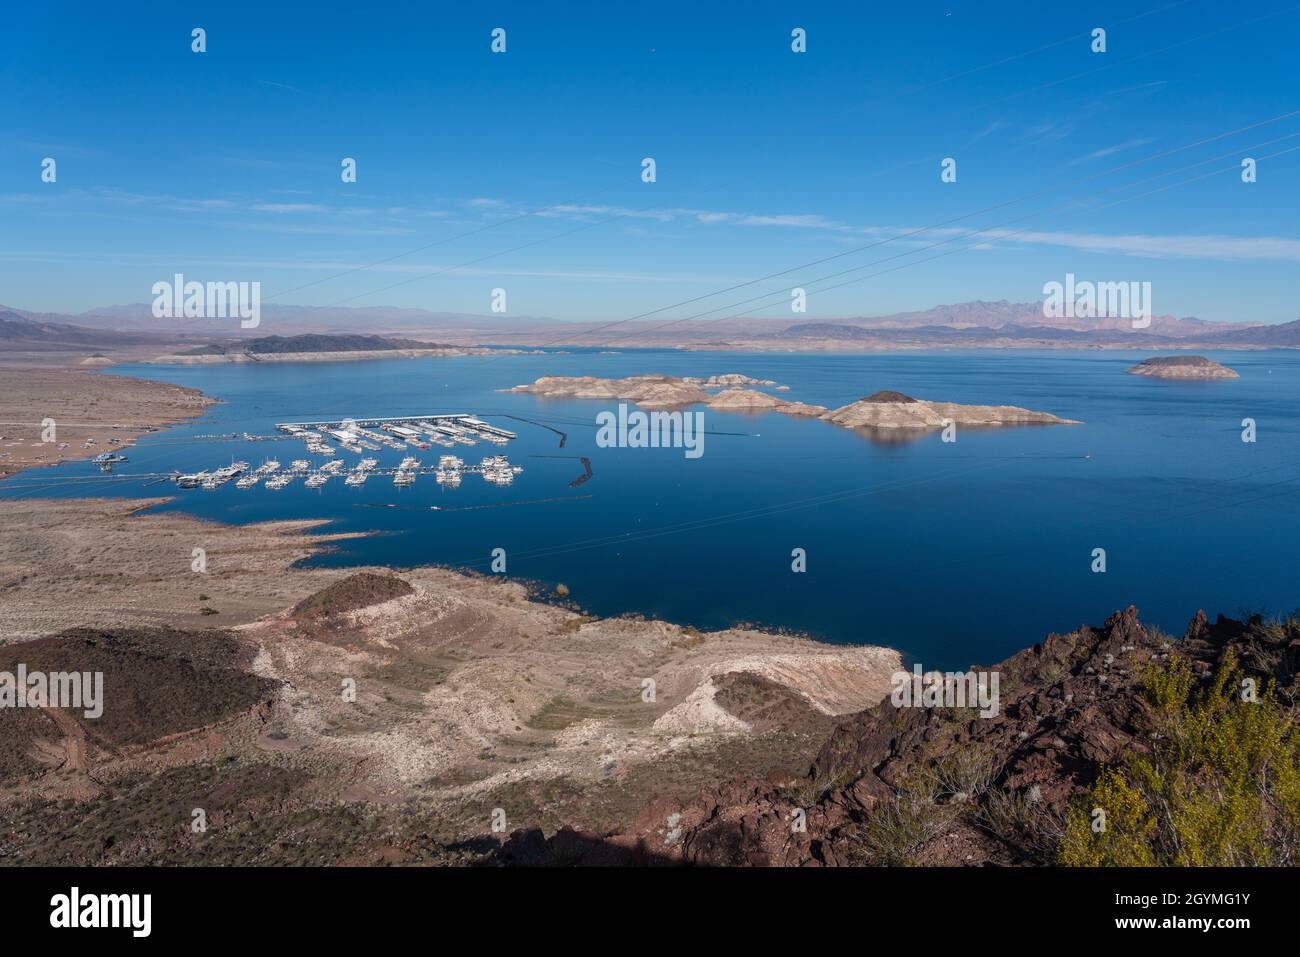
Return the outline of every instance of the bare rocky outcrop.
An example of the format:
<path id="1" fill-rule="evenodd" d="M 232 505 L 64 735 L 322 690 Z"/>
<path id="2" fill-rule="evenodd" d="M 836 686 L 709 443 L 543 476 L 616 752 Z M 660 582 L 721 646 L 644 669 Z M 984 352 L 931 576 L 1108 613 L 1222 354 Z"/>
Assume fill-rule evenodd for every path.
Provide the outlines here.
<path id="1" fill-rule="evenodd" d="M 852 428 L 901 429 L 940 429 L 950 422 L 959 426 L 997 426 L 1031 424 L 1080 424 L 1073 420 L 1063 419 L 1049 413 L 1034 411 L 1012 406 L 964 405 L 947 402 L 934 402 L 917 399 L 898 392 L 887 390 L 875 393 L 853 403 L 831 411 L 821 417 L 826 421 Z"/>
<path id="2" fill-rule="evenodd" d="M 756 379 L 743 374 L 731 373 L 730 374 L 714 375 L 706 378 L 694 377 L 685 377 L 682 381 L 707 389 L 724 388 L 731 388 L 745 386 L 753 386 L 776 387 L 777 383 L 771 380 Z"/>
<path id="3" fill-rule="evenodd" d="M 1147 700 L 1141 692 L 1144 670 L 1167 662 L 1173 653 L 1189 657 L 1198 680 L 1206 682 L 1229 652 L 1251 678 L 1275 683 L 1284 697 L 1295 699 L 1300 642 L 1292 630 L 1278 630 L 1220 617 L 1214 623 L 1198 611 L 1180 641 L 1143 626 L 1134 607 L 1113 614 L 1100 628 L 1084 627 L 1065 635 L 1053 635 L 997 665 L 1002 693 L 998 715 L 982 719 L 974 710 L 939 707 L 897 707 L 888 699 L 839 723 L 803 778 L 740 778 L 703 791 L 691 801 L 657 800 L 647 804 L 632 830 L 602 835 L 566 832 L 549 839 L 538 833 L 517 833 L 500 852 L 501 863 L 557 863 L 556 850 L 566 848 L 566 862 L 803 866 L 878 863 L 865 856 L 861 835 L 875 814 L 887 813 L 921 771 L 948 782 L 934 807 L 936 824 L 915 839 L 906 863 L 966 865 L 1044 863 L 1013 836 L 990 823 L 993 799 L 1018 802 L 1043 822 L 1059 822 L 1071 797 L 1092 784 L 1103 768 L 1150 749 Z M 800 815 L 807 823 L 803 830 L 790 825 Z"/>
<path id="4" fill-rule="evenodd" d="M 411 594 L 414 590 L 409 583 L 395 575 L 383 575 L 370 572 L 359 572 L 334 583 L 300 602 L 293 608 L 292 616 L 302 619 L 313 619 L 340 615 Z"/>
<path id="5" fill-rule="evenodd" d="M 710 395 L 699 386 L 678 378 L 664 375 L 646 375 L 617 379 L 609 379 L 589 376 L 569 377 L 545 376 L 533 382 L 501 391 L 530 393 L 546 397 L 562 397 L 612 399 L 630 401 L 648 408 L 667 408 L 684 406 L 709 401 Z"/>
<path id="6" fill-rule="evenodd" d="M 1168 379 L 1185 379 L 1206 380 L 1239 378 L 1239 373 L 1215 361 L 1199 355 L 1152 356 L 1125 371 L 1131 374 Z"/>
<path id="7" fill-rule="evenodd" d="M 541 377 L 533 383 L 520 385 L 503 391 L 530 393 L 547 397 L 597 398 L 630 401 L 647 408 L 671 408 L 703 403 L 716 407 L 732 409 L 754 409 L 775 408 L 781 402 L 757 390 L 742 388 L 748 386 L 776 387 L 775 381 L 756 379 L 739 373 L 732 373 L 705 377 L 678 377 L 656 374 L 632 376 L 622 379 L 613 379 L 585 376 L 568 377 L 552 376 Z M 726 390 L 715 396 L 710 393 L 719 389 Z"/>

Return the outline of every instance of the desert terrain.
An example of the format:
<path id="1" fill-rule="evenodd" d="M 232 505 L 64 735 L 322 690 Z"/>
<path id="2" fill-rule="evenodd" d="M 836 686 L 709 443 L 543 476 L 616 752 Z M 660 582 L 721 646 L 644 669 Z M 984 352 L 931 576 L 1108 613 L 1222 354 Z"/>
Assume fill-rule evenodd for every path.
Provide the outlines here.
<path id="1" fill-rule="evenodd" d="M 100 453 L 125 449 L 139 436 L 197 416 L 215 400 L 186 387 L 116 375 L 101 375 L 79 368 L 84 360 L 80 356 L 65 361 L 0 365 L 0 479 L 27 468 L 52 465 L 64 460 L 89 459 Z M 46 433 L 45 420 L 54 420 L 53 434 Z"/>
<path id="2" fill-rule="evenodd" d="M 538 596 L 524 583 L 437 568 L 329 570 L 295 568 L 294 562 L 331 541 L 302 522 L 232 527 L 169 513 L 147 514 L 151 501 L 6 501 L 7 532 L 0 544 L 0 598 L 5 622 L 0 667 L 91 669 L 106 673 L 104 720 L 71 711 L 5 711 L 6 766 L 0 770 L 0 852 L 10 861 L 30 863 L 474 862 L 493 851 L 507 834 L 492 831 L 495 812 L 510 831 L 575 825 L 601 832 L 631 825 L 642 806 L 664 794 L 686 799 L 708 784 L 739 774 L 801 775 L 837 719 L 882 699 L 901 661 L 884 648 L 824 646 L 798 637 L 735 629 L 709 633 L 640 618 L 596 619 Z M 189 829 L 193 808 L 204 809 L 209 829 L 198 835 Z M 194 571 L 193 549 L 204 548 L 206 571 Z M 52 840 L 71 828 L 74 840 Z"/>

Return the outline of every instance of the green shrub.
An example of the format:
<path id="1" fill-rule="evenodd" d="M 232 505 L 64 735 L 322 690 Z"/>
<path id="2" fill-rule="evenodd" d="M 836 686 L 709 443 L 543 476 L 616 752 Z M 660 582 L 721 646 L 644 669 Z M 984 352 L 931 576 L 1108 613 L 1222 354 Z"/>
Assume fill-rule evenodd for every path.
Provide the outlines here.
<path id="1" fill-rule="evenodd" d="M 1197 866 L 1285 865 L 1300 863 L 1300 737 L 1293 714 L 1280 703 L 1272 686 L 1260 689 L 1253 700 L 1242 700 L 1243 676 L 1231 651 L 1207 685 L 1198 691 L 1190 663 L 1180 656 L 1144 675 L 1144 693 L 1151 707 L 1152 754 L 1132 758 L 1123 767 L 1106 769 L 1084 800 L 1077 801 L 1069 810 L 1060 863 L 1077 866 L 1156 865 Z M 1105 827 L 1093 831 L 1094 809 L 1104 812 Z"/>

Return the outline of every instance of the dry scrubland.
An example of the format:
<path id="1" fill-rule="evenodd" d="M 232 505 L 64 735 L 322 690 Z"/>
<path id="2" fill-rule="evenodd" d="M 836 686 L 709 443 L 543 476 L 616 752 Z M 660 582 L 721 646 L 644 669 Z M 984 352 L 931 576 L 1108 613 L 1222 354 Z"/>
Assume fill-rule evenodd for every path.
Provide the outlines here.
<path id="1" fill-rule="evenodd" d="M 593 620 L 574 610 L 533 600 L 523 584 L 426 567 L 395 576 L 380 568 L 352 572 L 293 569 L 293 562 L 330 541 L 297 522 L 232 528 L 173 514 L 139 514 L 149 503 L 91 500 L 5 503 L 9 530 L 0 542 L 0 597 L 6 626 L 0 666 L 101 669 L 107 677 L 105 718 L 91 721 L 74 712 L 5 712 L 0 850 L 10 862 L 466 862 L 492 849 L 491 809 L 504 808 L 511 829 L 573 824 L 599 831 L 628 827 L 651 798 L 689 795 L 732 775 L 802 773 L 839 716 L 881 699 L 899 657 L 887 649 L 829 647 L 793 637 L 737 629 L 706 634 L 655 620 Z M 210 830 L 199 836 L 188 831 L 192 808 L 205 808 Z M 190 571 L 192 548 L 206 548 L 208 572 Z M 643 701 L 644 680 L 655 681 L 655 701 Z M 355 681 L 356 701 L 344 700 L 344 680 Z"/>

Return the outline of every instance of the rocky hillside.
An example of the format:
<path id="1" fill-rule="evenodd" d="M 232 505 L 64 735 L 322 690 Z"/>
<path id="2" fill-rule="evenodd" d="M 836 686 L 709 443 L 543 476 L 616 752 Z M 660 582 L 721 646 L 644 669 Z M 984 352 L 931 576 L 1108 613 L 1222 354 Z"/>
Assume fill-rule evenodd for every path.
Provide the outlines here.
<path id="1" fill-rule="evenodd" d="M 286 354 L 348 352 L 355 351 L 383 351 L 446 348 L 440 344 L 411 339 L 355 334 L 304 334 L 292 336 L 267 336 L 231 344 L 211 344 L 176 353 L 183 356 L 223 355 L 240 353 L 274 355 Z"/>
<path id="2" fill-rule="evenodd" d="M 564 830 L 546 839 L 540 832 L 517 832 L 496 857 L 503 863 L 647 863 L 725 865 L 850 865 L 854 864 L 1001 865 L 1060 863 L 1063 847 L 1071 847 L 1077 862 L 1116 863 L 1102 853 L 1089 860 L 1088 844 L 1124 840 L 1125 808 L 1138 820 L 1155 809 L 1140 790 L 1106 771 L 1140 761 L 1148 782 L 1173 781 L 1171 801 L 1205 791 L 1199 819 L 1224 814 L 1234 790 L 1216 775 L 1214 756 L 1179 757 L 1193 772 L 1175 780 L 1170 748 L 1190 749 L 1188 728 L 1212 706 L 1219 709 L 1203 727 L 1220 736 L 1215 747 L 1233 758 L 1246 786 L 1246 802 L 1226 831 L 1252 835 L 1234 845 L 1218 833 L 1215 853 L 1184 863 L 1293 863 L 1300 798 L 1294 712 L 1300 649 L 1300 623 L 1193 619 L 1181 640 L 1143 626 L 1134 607 L 1110 616 L 1103 626 L 1052 636 L 991 669 L 1001 677 L 998 715 L 982 718 L 975 709 L 896 707 L 889 698 L 839 724 L 803 777 L 732 780 L 683 803 L 662 799 L 648 805 L 629 832 L 599 835 Z M 1224 741 L 1237 726 L 1235 714 L 1258 722 L 1250 734 L 1268 740 L 1275 760 L 1256 780 L 1250 765 L 1264 748 L 1243 730 L 1240 740 Z M 1146 823 L 1123 860 L 1150 864 L 1141 854 L 1159 845 L 1160 829 Z M 1118 801 L 1109 832 L 1093 836 L 1085 816 Z M 1237 704 L 1237 687 L 1260 688 L 1262 704 Z M 1169 714 L 1180 714 L 1179 732 L 1170 732 Z M 1262 692 L 1270 684 L 1278 689 L 1276 699 Z"/>

